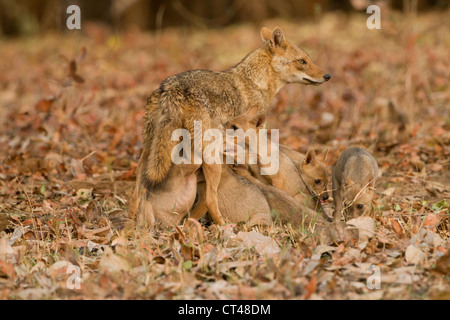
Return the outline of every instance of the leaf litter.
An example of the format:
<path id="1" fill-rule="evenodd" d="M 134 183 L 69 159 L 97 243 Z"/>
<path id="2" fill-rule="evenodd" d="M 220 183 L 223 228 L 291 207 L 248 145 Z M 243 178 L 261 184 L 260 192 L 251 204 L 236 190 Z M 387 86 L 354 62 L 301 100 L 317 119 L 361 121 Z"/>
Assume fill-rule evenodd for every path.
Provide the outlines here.
<path id="1" fill-rule="evenodd" d="M 145 99 L 165 77 L 194 67 L 218 70 L 228 68 L 260 44 L 258 30 L 247 25 L 212 31 L 167 29 L 155 35 L 132 30 L 121 33 L 119 44 L 113 48 L 97 36 L 95 23 L 75 37 L 47 34 L 37 43 L 30 40 L 3 40 L 0 58 L 1 147 L 5 152 L 0 155 L 0 297 L 6 299 L 377 299 L 449 299 L 450 256 L 449 247 L 450 144 L 449 95 L 450 60 L 448 32 L 445 28 L 446 12 L 421 14 L 411 22 L 397 12 L 386 12 L 390 23 L 377 33 L 361 29 L 365 16 L 344 17 L 330 12 L 318 20 L 298 24 L 286 21 L 267 21 L 265 25 L 281 25 L 288 38 L 308 51 L 315 61 L 333 74 L 332 81 L 321 87 L 287 86 L 274 100 L 267 121 L 269 128 L 281 128 L 280 141 L 304 153 L 311 148 L 329 151 L 327 164 L 332 166 L 346 146 L 362 145 L 375 155 L 381 170 L 371 216 L 332 224 L 318 219 L 315 225 L 300 229 L 289 225 L 249 228 L 244 225 L 209 226 L 197 224 L 194 232 L 183 228 L 136 228 L 126 215 L 135 179 L 135 170 L 141 149 Z M 81 289 L 68 289 L 71 265 L 81 269 Z M 375 266 L 380 269 L 381 289 L 370 290 L 367 284 Z"/>

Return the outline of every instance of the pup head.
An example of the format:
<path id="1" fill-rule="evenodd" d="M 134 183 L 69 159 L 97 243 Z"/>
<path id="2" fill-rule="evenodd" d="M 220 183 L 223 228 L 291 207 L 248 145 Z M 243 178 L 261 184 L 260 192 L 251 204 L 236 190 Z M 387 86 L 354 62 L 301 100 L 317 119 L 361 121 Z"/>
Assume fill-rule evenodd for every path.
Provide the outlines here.
<path id="1" fill-rule="evenodd" d="M 273 31 L 267 28 L 263 27 L 261 31 L 261 36 L 264 43 L 264 47 L 267 53 L 271 55 L 272 59 L 272 66 L 276 73 L 279 79 L 285 83 L 298 83 L 306 85 L 318 85 L 327 81 L 331 78 L 330 74 L 326 73 L 319 67 L 313 63 L 307 53 L 287 41 L 283 33 L 279 27 L 276 27 Z"/>
<path id="2" fill-rule="evenodd" d="M 224 149 L 229 156 L 238 157 L 237 162 L 241 164 L 248 163 L 256 163 L 257 160 L 249 161 L 248 157 L 249 155 L 245 153 L 246 147 L 250 146 L 252 151 L 256 145 L 257 147 L 258 137 L 258 130 L 265 128 L 265 115 L 261 114 L 258 114 L 258 106 L 255 105 L 246 112 L 232 119 L 225 124 L 225 130 Z M 234 149 L 234 153 L 230 151 Z"/>
<path id="3" fill-rule="evenodd" d="M 343 175 L 343 180 L 344 190 L 343 201 L 344 215 L 348 221 L 349 220 L 361 216 L 365 215 L 370 213 L 371 209 L 371 203 L 373 198 L 374 192 L 374 186 L 375 182 L 374 178 L 372 174 L 368 174 L 364 180 L 362 184 L 357 183 L 353 181 L 349 178 Z"/>
<path id="4" fill-rule="evenodd" d="M 302 177 L 304 181 L 307 186 L 321 202 L 325 201 L 329 198 L 327 189 L 328 177 L 328 172 L 325 163 L 328 151 L 318 156 L 317 157 L 314 150 L 308 151 L 302 164 L 301 165 L 301 171 Z"/>
<path id="5" fill-rule="evenodd" d="M 265 114 L 258 114 L 259 107 L 256 105 L 248 109 L 248 111 L 240 115 L 235 117 L 227 122 L 225 129 L 237 130 L 242 129 L 243 131 L 247 131 L 249 129 L 259 130 L 265 127 Z"/>

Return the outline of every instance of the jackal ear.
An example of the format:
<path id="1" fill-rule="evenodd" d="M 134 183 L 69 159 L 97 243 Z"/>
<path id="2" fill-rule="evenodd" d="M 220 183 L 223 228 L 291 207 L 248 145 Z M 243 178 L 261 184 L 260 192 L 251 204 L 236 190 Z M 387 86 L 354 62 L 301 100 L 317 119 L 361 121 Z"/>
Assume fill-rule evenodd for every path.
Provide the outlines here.
<path id="1" fill-rule="evenodd" d="M 350 186 L 354 184 L 354 181 L 350 179 L 350 178 L 343 174 L 342 176 L 344 185 L 344 187 L 346 187 Z"/>
<path id="2" fill-rule="evenodd" d="M 314 150 L 310 150 L 306 153 L 304 161 L 305 166 L 306 165 L 312 165 L 314 164 L 316 159 L 316 155 Z"/>
<path id="3" fill-rule="evenodd" d="M 246 114 L 252 117 L 256 117 L 258 115 L 258 111 L 259 107 L 256 105 L 253 106 L 247 110 Z"/>
<path id="4" fill-rule="evenodd" d="M 253 122 L 258 130 L 265 127 L 266 118 L 264 114 L 263 114 L 256 116 L 253 120 Z"/>
<path id="5" fill-rule="evenodd" d="M 273 31 L 273 40 L 275 45 L 280 47 L 285 48 L 286 46 L 286 40 L 282 31 L 279 27 L 276 27 Z"/>

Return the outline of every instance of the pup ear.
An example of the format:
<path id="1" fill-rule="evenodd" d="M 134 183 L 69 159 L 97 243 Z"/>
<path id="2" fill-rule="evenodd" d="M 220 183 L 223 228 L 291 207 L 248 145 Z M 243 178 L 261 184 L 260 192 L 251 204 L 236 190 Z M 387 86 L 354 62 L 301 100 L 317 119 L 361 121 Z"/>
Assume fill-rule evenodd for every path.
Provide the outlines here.
<path id="1" fill-rule="evenodd" d="M 254 123 L 256 128 L 259 129 L 261 129 L 265 127 L 265 125 L 266 119 L 264 114 L 262 114 L 255 117 L 252 122 Z"/>
<path id="2" fill-rule="evenodd" d="M 272 40 L 272 31 L 269 29 L 265 27 L 264 26 L 261 30 L 261 37 L 264 43 L 266 44 Z"/>
<path id="3" fill-rule="evenodd" d="M 350 179 L 350 178 L 343 174 L 342 176 L 343 178 L 344 187 L 347 187 L 354 184 L 354 181 Z"/>
<path id="4" fill-rule="evenodd" d="M 364 180 L 363 185 L 364 186 L 368 185 L 366 186 L 370 189 L 373 189 L 375 186 L 375 181 L 374 177 L 372 173 L 369 173 Z"/>
<path id="5" fill-rule="evenodd" d="M 321 154 L 322 160 L 324 163 L 326 160 L 328 155 L 328 151 L 329 151 L 327 148 L 325 152 Z"/>
<path id="6" fill-rule="evenodd" d="M 259 107 L 256 105 L 255 105 L 248 109 L 249 110 L 245 113 L 248 115 L 252 117 L 256 117 L 258 115 L 258 111 Z"/>
<path id="7" fill-rule="evenodd" d="M 309 150 L 305 156 L 304 163 L 306 165 L 312 165 L 314 164 L 316 159 L 316 155 L 314 150 Z"/>
<path id="8" fill-rule="evenodd" d="M 282 31 L 279 27 L 276 27 L 273 31 L 273 41 L 275 45 L 280 47 L 285 48 L 287 43 L 284 35 Z"/>

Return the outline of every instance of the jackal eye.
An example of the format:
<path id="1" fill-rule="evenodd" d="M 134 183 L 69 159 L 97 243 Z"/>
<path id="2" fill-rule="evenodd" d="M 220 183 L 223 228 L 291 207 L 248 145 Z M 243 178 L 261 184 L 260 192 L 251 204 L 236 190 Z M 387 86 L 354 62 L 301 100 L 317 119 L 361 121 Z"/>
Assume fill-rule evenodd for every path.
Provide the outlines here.
<path id="1" fill-rule="evenodd" d="M 306 63 L 307 62 L 303 59 L 299 59 L 299 61 L 298 59 L 299 63 L 305 65 Z"/>
<path id="2" fill-rule="evenodd" d="M 321 180 L 320 179 L 316 179 L 315 182 L 315 184 L 320 184 L 321 182 Z"/>
<path id="3" fill-rule="evenodd" d="M 363 208 L 363 204 L 358 204 L 357 207 L 358 210 L 362 210 Z"/>

